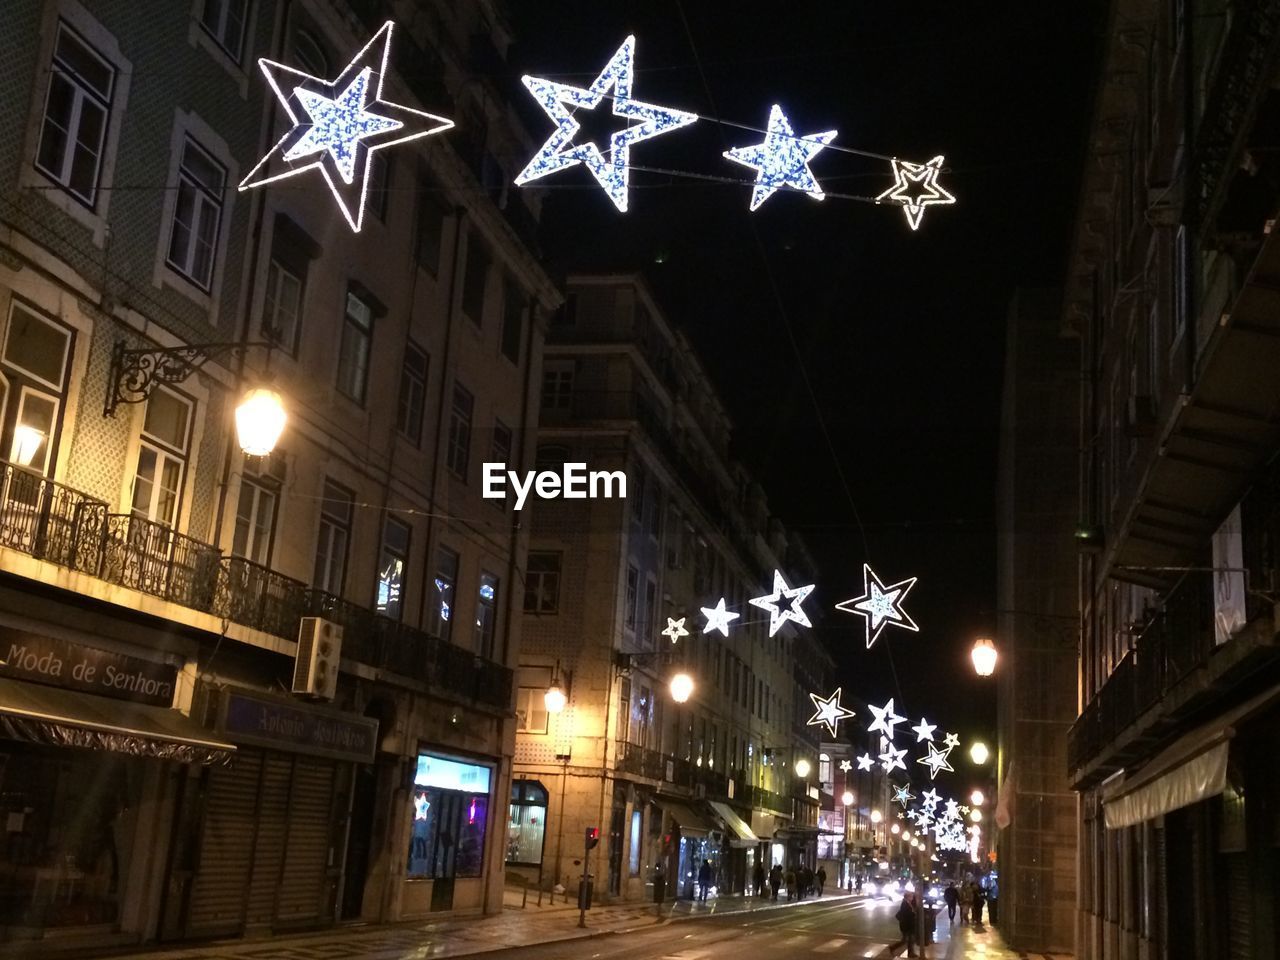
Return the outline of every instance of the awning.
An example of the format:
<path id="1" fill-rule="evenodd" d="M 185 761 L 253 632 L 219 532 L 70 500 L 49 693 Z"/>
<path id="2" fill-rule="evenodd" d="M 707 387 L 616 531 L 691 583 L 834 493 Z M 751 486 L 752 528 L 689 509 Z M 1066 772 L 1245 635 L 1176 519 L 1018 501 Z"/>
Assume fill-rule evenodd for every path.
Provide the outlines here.
<path id="1" fill-rule="evenodd" d="M 662 799 L 661 804 L 666 811 L 680 828 L 682 835 L 688 836 L 695 835 L 706 835 L 714 831 L 715 827 L 709 820 L 686 805 L 678 802 Z"/>
<path id="2" fill-rule="evenodd" d="M 1269 706 L 1280 697 L 1280 685 L 1262 693 L 1216 719 L 1188 733 L 1131 775 L 1110 784 L 1103 791 L 1104 822 L 1107 829 L 1117 829 L 1137 824 L 1221 794 L 1225 789 L 1230 740 L 1236 734 L 1236 726 Z"/>
<path id="3" fill-rule="evenodd" d="M 0 736 L 42 744 L 112 751 L 134 756 L 208 764 L 228 762 L 235 750 L 234 745 L 218 740 L 193 721 L 174 710 L 139 704 L 0 677 Z"/>
<path id="4" fill-rule="evenodd" d="M 726 804 L 715 801 L 708 801 L 709 805 L 724 822 L 729 831 L 734 835 L 730 842 L 730 847 L 753 847 L 761 841 L 744 820 Z"/>

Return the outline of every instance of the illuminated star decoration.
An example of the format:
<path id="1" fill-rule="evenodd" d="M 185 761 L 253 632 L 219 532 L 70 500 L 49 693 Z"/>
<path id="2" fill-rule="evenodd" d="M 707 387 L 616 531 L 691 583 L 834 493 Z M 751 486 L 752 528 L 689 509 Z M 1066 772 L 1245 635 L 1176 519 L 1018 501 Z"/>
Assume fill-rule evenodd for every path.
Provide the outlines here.
<path id="1" fill-rule="evenodd" d="M 917 735 L 917 743 L 925 741 L 934 741 L 933 732 L 938 725 L 928 724 L 926 719 L 922 718 L 919 724 L 911 728 Z"/>
<path id="2" fill-rule="evenodd" d="M 427 798 L 427 794 L 423 793 L 415 796 L 413 800 L 414 808 L 414 817 L 415 821 L 421 821 L 427 819 L 430 804 Z"/>
<path id="3" fill-rule="evenodd" d="M 957 803 L 954 799 L 949 799 L 945 802 L 944 809 L 944 818 L 951 820 L 959 819 L 960 815 L 959 809 Z"/>
<path id="4" fill-rule="evenodd" d="M 825 725 L 833 737 L 838 736 L 838 724 L 840 720 L 856 716 L 856 712 L 843 707 L 839 702 L 843 688 L 837 687 L 834 693 L 828 698 L 823 698 L 813 692 L 809 694 L 816 711 L 814 715 L 807 721 L 807 725 Z"/>
<path id="5" fill-rule="evenodd" d="M 451 120 L 382 99 L 394 23 L 389 20 L 333 80 L 324 80 L 275 61 L 260 59 L 258 64 L 293 125 L 239 184 L 241 192 L 318 168 L 352 230 L 358 232 L 362 224 L 373 151 L 448 130 L 454 126 Z"/>
<path id="6" fill-rule="evenodd" d="M 921 795 L 922 803 L 925 809 L 930 811 L 934 810 L 941 801 L 941 798 L 935 789 L 932 788 Z"/>
<path id="7" fill-rule="evenodd" d="M 970 812 L 970 807 L 966 805 L 962 805 L 958 808 L 960 813 L 966 815 Z"/>
<path id="8" fill-rule="evenodd" d="M 843 772 L 848 772 L 852 770 L 852 763 L 847 759 L 842 759 L 839 764 L 839 769 Z"/>
<path id="9" fill-rule="evenodd" d="M 856 759 L 860 771 L 870 771 L 873 767 L 875 762 L 871 755 L 865 753 Z"/>
<path id="10" fill-rule="evenodd" d="M 668 636 L 673 644 L 677 642 L 679 638 L 688 636 L 689 632 L 685 628 L 686 618 L 677 619 L 667 618 L 667 627 L 660 633 L 664 636 Z"/>
<path id="11" fill-rule="evenodd" d="M 916 581 L 915 577 L 887 586 L 877 577 L 868 564 L 864 564 L 864 592 L 861 596 L 836 604 L 836 609 L 864 616 L 866 623 L 866 646 L 869 650 L 885 626 L 891 624 L 916 632 L 920 629 L 902 608 L 901 604 Z"/>
<path id="12" fill-rule="evenodd" d="M 927 766 L 930 770 L 931 780 L 936 778 L 937 773 L 942 769 L 954 773 L 954 769 L 949 763 L 947 759 L 951 749 L 943 751 L 938 749 L 935 743 L 930 742 L 927 746 L 928 752 L 926 756 L 919 758 L 917 762 Z"/>
<path id="13" fill-rule="evenodd" d="M 580 163 L 586 167 L 622 213 L 627 211 L 631 145 L 696 122 L 698 115 L 632 100 L 633 65 L 635 50 L 635 36 L 628 36 L 588 89 L 525 75 L 522 81 L 548 116 L 555 122 L 556 128 L 540 150 L 515 179 L 516 185 L 523 185 Z M 608 149 L 604 154 L 594 142 L 576 145 L 572 141 L 581 128 L 573 113 L 578 109 L 593 110 L 606 98 L 610 100 L 613 115 L 627 121 L 623 128 L 611 135 Z"/>
<path id="14" fill-rule="evenodd" d="M 726 638 L 728 635 L 730 622 L 740 617 L 739 613 L 727 611 L 725 607 L 725 600 L 722 596 L 715 608 L 700 608 L 707 621 L 703 629 L 704 635 L 718 629 Z"/>
<path id="15" fill-rule="evenodd" d="M 902 761 L 906 753 L 905 749 L 895 749 L 891 743 L 886 748 L 886 752 L 879 756 L 883 768 L 886 773 L 891 773 L 895 768 L 905 770 L 905 763 Z"/>
<path id="16" fill-rule="evenodd" d="M 906 819 L 905 818 L 905 814 L 901 811 L 896 814 L 896 818 L 900 820 Z"/>
<path id="17" fill-rule="evenodd" d="M 953 733 L 947 733 L 944 738 L 944 746 L 949 750 L 959 746 L 959 738 L 957 734 Z"/>
<path id="18" fill-rule="evenodd" d="M 774 570 L 773 593 L 765 596 L 748 599 L 750 604 L 769 611 L 770 615 L 769 637 L 774 636 L 786 621 L 791 620 L 802 626 L 810 627 L 811 623 L 801 608 L 801 604 L 814 588 L 813 584 L 789 589 L 779 570 Z M 780 602 L 783 598 L 790 602 L 784 609 Z"/>
<path id="19" fill-rule="evenodd" d="M 779 188 L 788 187 L 801 191 L 818 200 L 824 199 L 823 191 L 809 168 L 809 162 L 836 137 L 837 131 L 833 130 L 797 138 L 781 107 L 775 104 L 771 107 L 765 141 L 761 144 L 724 151 L 723 156 L 730 160 L 756 169 L 757 173 L 749 210 L 754 211 Z"/>
<path id="20" fill-rule="evenodd" d="M 955 204 L 955 197 L 936 183 L 945 158 L 940 155 L 923 164 L 891 159 L 896 184 L 876 197 L 877 201 L 888 201 L 902 204 L 910 228 L 914 231 L 919 228 L 926 206 L 938 204 Z"/>
<path id="21" fill-rule="evenodd" d="M 905 722 L 905 718 L 894 714 L 894 701 L 891 697 L 884 706 L 879 708 L 869 704 L 869 708 L 875 720 L 868 726 L 868 732 L 882 731 L 891 742 L 894 735 L 894 728 L 896 724 Z"/>
<path id="22" fill-rule="evenodd" d="M 915 798 L 915 795 L 910 793 L 909 788 L 909 783 L 901 786 L 893 786 L 893 795 L 892 802 L 897 802 L 905 809 L 909 804 L 911 800 Z"/>

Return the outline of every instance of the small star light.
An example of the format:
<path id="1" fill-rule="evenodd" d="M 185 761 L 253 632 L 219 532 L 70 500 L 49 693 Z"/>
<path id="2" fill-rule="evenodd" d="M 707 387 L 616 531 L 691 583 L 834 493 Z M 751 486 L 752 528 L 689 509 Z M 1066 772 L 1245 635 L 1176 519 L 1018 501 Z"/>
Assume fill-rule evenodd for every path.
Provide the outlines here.
<path id="1" fill-rule="evenodd" d="M 667 627 L 661 632 L 663 636 L 668 636 L 673 644 L 677 643 L 680 638 L 690 635 L 685 626 L 686 618 L 677 619 L 667 618 Z"/>
<path id="2" fill-rule="evenodd" d="M 930 770 L 931 780 L 936 778 L 937 773 L 941 770 L 945 770 L 949 772 L 954 772 L 947 759 L 951 749 L 943 751 L 938 749 L 935 743 L 930 742 L 927 746 L 928 752 L 926 756 L 919 758 L 917 762 L 927 766 Z"/>
<path id="3" fill-rule="evenodd" d="M 934 810 L 941 801 L 940 795 L 932 788 L 925 792 L 920 796 L 925 809 L 930 811 Z"/>
<path id="4" fill-rule="evenodd" d="M 628 36 L 588 89 L 525 75 L 521 80 L 556 126 L 550 137 L 514 182 L 523 185 L 580 163 L 586 167 L 621 212 L 627 211 L 631 145 L 697 122 L 697 115 L 631 99 L 636 37 Z M 578 109 L 593 110 L 606 98 L 610 99 L 612 114 L 627 121 L 623 128 L 611 135 L 608 149 L 604 152 L 592 141 L 577 146 L 571 142 L 581 128 L 573 113 Z"/>
<path id="5" fill-rule="evenodd" d="M 876 197 L 877 201 L 899 202 L 903 207 L 909 226 L 913 231 L 919 228 L 926 206 L 937 204 L 955 204 L 955 197 L 937 184 L 937 178 L 942 168 L 944 156 L 937 156 L 924 164 L 892 159 L 895 185 Z"/>
<path id="6" fill-rule="evenodd" d="M 430 804 L 427 798 L 427 794 L 423 793 L 415 796 L 413 800 L 414 806 L 414 817 L 415 821 L 421 821 L 427 819 Z"/>
<path id="7" fill-rule="evenodd" d="M 873 767 L 875 762 L 870 754 L 865 753 L 857 758 L 857 763 L 860 771 L 870 771 Z"/>
<path id="8" fill-rule="evenodd" d="M 868 649 L 872 646 L 885 626 L 891 624 L 916 632 L 920 629 L 900 605 L 916 581 L 915 577 L 887 586 L 877 577 L 868 564 L 864 564 L 864 592 L 862 596 L 836 604 L 836 609 L 861 615 L 866 619 L 866 645 Z"/>
<path id="9" fill-rule="evenodd" d="M 275 61 L 260 59 L 258 64 L 293 125 L 240 183 L 237 189 L 244 191 L 318 168 L 353 232 L 361 229 L 370 171 L 370 158 L 374 151 L 448 130 L 454 126 L 451 120 L 382 99 L 394 23 L 389 20 L 333 80 L 324 80 Z"/>
<path id="10" fill-rule="evenodd" d="M 725 600 L 722 596 L 715 608 L 700 608 L 707 621 L 703 629 L 704 635 L 718 629 L 726 638 L 728 635 L 730 622 L 741 617 L 738 613 L 727 611 L 725 607 Z"/>
<path id="11" fill-rule="evenodd" d="M 773 591 L 770 595 L 749 599 L 750 604 L 769 611 L 770 615 L 769 637 L 774 636 L 786 621 L 791 620 L 802 626 L 810 627 L 811 623 L 801 608 L 801 604 L 814 588 L 813 584 L 789 589 L 779 570 L 774 570 Z M 785 598 L 790 603 L 784 610 L 779 601 Z"/>
<path id="12" fill-rule="evenodd" d="M 807 725 L 825 725 L 833 737 L 837 736 L 839 720 L 856 716 L 856 712 L 843 707 L 839 702 L 842 690 L 839 686 L 829 698 L 823 698 L 813 693 L 809 694 L 816 710 L 815 714 L 807 721 Z"/>
<path id="13" fill-rule="evenodd" d="M 966 805 L 961 805 L 959 808 L 959 814 L 966 815 L 970 813 L 970 807 Z"/>
<path id="14" fill-rule="evenodd" d="M 899 769 L 906 770 L 903 760 L 906 753 L 906 749 L 896 749 L 891 744 L 886 748 L 886 752 L 879 756 L 885 773 L 890 773 L 895 769 Z"/>
<path id="15" fill-rule="evenodd" d="M 944 739 L 944 745 L 948 750 L 956 748 L 959 746 L 959 738 L 957 734 L 953 733 L 947 733 Z"/>
<path id="16" fill-rule="evenodd" d="M 894 714 L 894 699 L 890 698 L 883 707 L 878 708 L 873 705 L 868 706 L 873 715 L 874 719 L 868 728 L 868 732 L 882 731 L 891 742 L 894 735 L 894 728 L 896 724 L 905 722 L 905 718 Z"/>
<path id="17" fill-rule="evenodd" d="M 919 724 L 911 728 L 917 735 L 917 743 L 925 741 L 934 741 L 933 732 L 936 728 L 936 725 L 928 724 L 926 719 L 922 718 Z"/>
<path id="18" fill-rule="evenodd" d="M 897 802 L 905 809 L 909 804 L 912 799 L 915 799 L 915 795 L 910 793 L 909 788 L 909 783 L 901 786 L 894 786 L 892 802 Z"/>
<path id="19" fill-rule="evenodd" d="M 843 772 L 847 772 L 851 771 L 853 765 L 849 759 L 842 759 L 839 764 L 839 769 Z"/>
<path id="20" fill-rule="evenodd" d="M 944 805 L 944 818 L 950 820 L 958 820 L 961 815 L 956 801 L 949 798 Z"/>
<path id="21" fill-rule="evenodd" d="M 779 188 L 788 187 L 801 191 L 818 200 L 824 199 L 824 193 L 808 166 L 809 162 L 836 137 L 837 131 L 833 130 L 801 137 L 796 136 L 781 107 L 775 104 L 771 107 L 766 138 L 762 144 L 728 150 L 722 155 L 728 159 L 756 169 L 757 173 L 749 210 L 754 211 Z"/>

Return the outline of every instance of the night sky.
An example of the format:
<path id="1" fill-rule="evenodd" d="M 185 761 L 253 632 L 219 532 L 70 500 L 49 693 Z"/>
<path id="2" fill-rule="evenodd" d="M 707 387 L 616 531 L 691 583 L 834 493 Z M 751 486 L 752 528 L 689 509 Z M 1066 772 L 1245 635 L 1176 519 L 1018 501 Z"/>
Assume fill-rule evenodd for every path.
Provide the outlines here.
<path id="1" fill-rule="evenodd" d="M 928 207 L 919 233 L 910 232 L 901 209 L 832 196 L 819 203 L 798 192 L 780 192 L 749 214 L 750 187 L 633 170 L 630 212 L 619 214 L 582 167 L 548 177 L 542 243 L 557 268 L 643 270 L 669 317 L 692 338 L 736 424 L 733 452 L 764 483 L 774 513 L 802 535 L 819 562 L 821 578 L 806 607 L 825 607 L 823 630 L 847 693 L 878 703 L 894 695 L 898 712 L 968 734 L 994 734 L 995 684 L 975 679 L 966 654 L 974 637 L 995 628 L 995 482 L 1005 314 L 1015 288 L 1059 283 L 1077 190 L 1101 25 L 1100 3 L 873 3 L 856 0 L 795 0 L 779 4 L 662 0 L 591 4 L 567 0 L 517 0 L 509 5 L 518 40 L 511 54 L 511 92 L 535 139 L 548 136 L 552 125 L 517 80 L 521 72 L 588 86 L 627 34 L 637 35 L 635 98 L 761 129 L 773 103 L 781 104 L 800 136 L 837 128 L 835 145 L 922 162 L 944 153 L 948 170 L 938 181 L 958 198 L 957 205 Z M 705 121 L 632 148 L 632 165 L 744 180 L 755 173 L 721 158 L 722 150 L 764 140 L 751 130 Z M 919 635 L 888 627 L 870 653 L 865 650 L 862 618 L 833 611 L 834 602 L 861 594 L 864 559 L 888 582 L 920 577 L 905 606 L 921 627 Z M 875 196 L 893 183 L 889 163 L 827 149 L 810 166 L 827 193 Z"/>

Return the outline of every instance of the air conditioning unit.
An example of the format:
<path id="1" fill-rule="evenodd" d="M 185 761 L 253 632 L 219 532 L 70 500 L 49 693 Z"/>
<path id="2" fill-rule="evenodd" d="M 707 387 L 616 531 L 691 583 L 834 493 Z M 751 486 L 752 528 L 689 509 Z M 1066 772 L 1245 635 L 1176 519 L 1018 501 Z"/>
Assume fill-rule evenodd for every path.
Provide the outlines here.
<path id="1" fill-rule="evenodd" d="M 318 699 L 331 700 L 335 697 L 339 669 L 343 632 L 342 626 L 322 618 L 305 617 L 301 619 L 292 688 L 293 693 L 307 695 Z"/>

